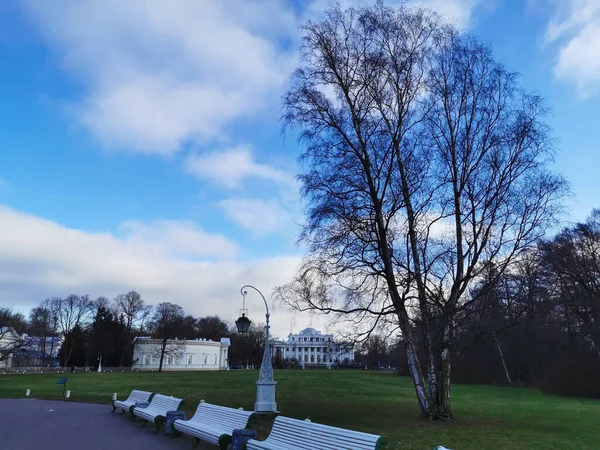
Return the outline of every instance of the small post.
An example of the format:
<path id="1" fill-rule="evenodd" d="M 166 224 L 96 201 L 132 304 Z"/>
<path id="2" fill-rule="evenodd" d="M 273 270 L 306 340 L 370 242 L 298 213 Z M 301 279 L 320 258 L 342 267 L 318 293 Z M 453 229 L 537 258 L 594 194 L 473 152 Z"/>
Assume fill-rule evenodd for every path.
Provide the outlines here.
<path id="1" fill-rule="evenodd" d="M 25 396 L 28 397 L 30 396 L 30 389 L 26 389 Z"/>
<path id="2" fill-rule="evenodd" d="M 65 398 L 69 399 L 70 397 L 71 391 L 69 390 L 67 390 L 65 396 Z"/>
<path id="3" fill-rule="evenodd" d="M 116 401 L 117 399 L 117 393 L 113 393 L 112 398 L 113 401 Z"/>

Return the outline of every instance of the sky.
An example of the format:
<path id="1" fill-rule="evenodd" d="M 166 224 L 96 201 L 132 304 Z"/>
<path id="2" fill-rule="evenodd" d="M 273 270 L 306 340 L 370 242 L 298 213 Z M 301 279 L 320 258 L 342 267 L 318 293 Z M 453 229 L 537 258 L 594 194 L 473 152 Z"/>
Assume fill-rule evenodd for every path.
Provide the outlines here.
<path id="1" fill-rule="evenodd" d="M 303 210 L 297 181 L 299 145 L 292 135 L 282 135 L 280 100 L 298 60 L 299 26 L 309 18 L 317 19 L 332 2 L 320 0 L 55 0 L 51 2 L 15 0 L 0 3 L 0 304 L 24 313 L 45 298 L 73 293 L 112 297 L 136 289 L 149 304 L 168 301 L 180 304 L 187 313 L 197 316 L 216 314 L 229 321 L 237 319 L 241 305 L 240 286 L 254 284 L 269 300 L 274 287 L 291 279 L 304 251 L 296 243 Z M 556 140 L 555 169 L 567 178 L 573 190 L 564 223 L 584 220 L 594 207 L 600 207 L 600 150 L 597 137 L 600 120 L 600 0 L 410 0 L 414 4 L 435 9 L 464 30 L 480 36 L 509 70 L 521 73 L 521 86 L 544 95 L 553 112 L 549 122 Z M 326 318 L 292 313 L 270 302 L 275 337 L 310 326 L 326 331 L 333 329 Z M 246 300 L 251 320 L 264 322 L 264 306 L 259 295 L 251 290 Z M 344 7 L 368 2 L 342 0 Z"/>

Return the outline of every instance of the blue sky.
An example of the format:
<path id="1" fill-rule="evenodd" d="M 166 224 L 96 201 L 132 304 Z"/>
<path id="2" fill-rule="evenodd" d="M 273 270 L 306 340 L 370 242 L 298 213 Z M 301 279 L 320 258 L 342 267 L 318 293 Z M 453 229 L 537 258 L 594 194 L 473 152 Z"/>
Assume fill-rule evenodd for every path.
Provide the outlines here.
<path id="1" fill-rule="evenodd" d="M 241 284 L 254 283 L 267 295 L 294 272 L 302 251 L 294 245 L 302 212 L 295 180 L 298 146 L 293 136 L 281 137 L 279 99 L 297 59 L 298 25 L 309 17 L 317 17 L 331 2 L 278 0 L 180 0 L 173 2 L 130 0 L 36 2 L 27 0 L 0 3 L 0 301 L 24 311 L 46 297 L 74 293 L 112 296 L 130 289 L 138 289 L 149 303 L 173 300 L 195 315 L 219 314 L 228 319 L 236 319 Z M 570 220 L 583 220 L 597 204 L 600 191 L 598 129 L 600 114 L 600 0 L 419 0 L 419 4 L 436 9 L 491 44 L 495 54 L 511 70 L 522 73 L 521 85 L 546 97 L 554 113 L 550 120 L 557 142 L 556 168 L 571 182 L 575 197 L 569 201 Z M 290 318 L 280 307 L 273 316 L 276 335 L 290 332 Z M 294 329 L 310 324 L 325 327 L 317 318 L 295 316 Z M 342 5 L 361 4 L 357 1 L 344 1 Z M 262 310 L 257 300 L 256 315 Z"/>

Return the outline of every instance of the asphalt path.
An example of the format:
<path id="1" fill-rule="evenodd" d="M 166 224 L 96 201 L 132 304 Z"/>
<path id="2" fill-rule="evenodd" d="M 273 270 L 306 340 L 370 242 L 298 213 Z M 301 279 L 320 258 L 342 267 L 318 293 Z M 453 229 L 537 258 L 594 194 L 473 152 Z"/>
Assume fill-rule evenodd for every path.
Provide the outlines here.
<path id="1" fill-rule="evenodd" d="M 150 423 L 144 428 L 140 419 L 132 423 L 125 415 L 121 416 L 118 412 L 112 413 L 112 406 L 72 402 L 29 399 L 0 399 L 0 450 L 101 450 L 105 449 L 118 450 L 122 449 L 165 450 L 191 449 L 194 440 L 188 436 L 170 437 L 165 435 L 164 426 L 158 434 L 154 434 L 154 426 Z M 207 443 L 201 442 L 196 449 L 201 450 L 214 450 L 219 448 Z"/>

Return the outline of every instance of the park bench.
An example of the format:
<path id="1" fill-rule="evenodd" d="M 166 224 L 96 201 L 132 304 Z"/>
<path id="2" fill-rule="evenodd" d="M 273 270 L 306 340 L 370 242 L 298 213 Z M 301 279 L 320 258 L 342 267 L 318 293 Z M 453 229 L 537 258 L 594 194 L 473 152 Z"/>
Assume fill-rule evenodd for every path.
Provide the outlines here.
<path id="1" fill-rule="evenodd" d="M 138 417 L 144 420 L 144 426 L 146 426 L 149 421 L 153 422 L 156 428 L 156 432 L 158 432 L 164 423 L 167 411 L 175 411 L 180 408 L 183 400 L 175 397 L 158 394 L 155 394 L 152 398 L 149 405 L 145 408 L 135 407 L 133 409 L 133 420 Z"/>
<path id="2" fill-rule="evenodd" d="M 298 450 L 303 449 L 326 450 L 381 450 L 387 442 L 386 437 L 314 423 L 308 420 L 300 420 L 279 416 L 275 420 L 270 434 L 265 441 L 251 439 L 246 442 L 246 450 Z"/>
<path id="3" fill-rule="evenodd" d="M 207 403 L 202 400 L 192 418 L 188 420 L 174 420 L 174 426 L 175 430 L 192 436 L 196 439 L 194 446 L 198 444 L 200 440 L 219 445 L 222 450 L 226 450 L 228 445 L 231 443 L 233 430 L 246 428 L 249 419 L 253 412 L 241 409 L 236 409 Z"/>
<path id="4" fill-rule="evenodd" d="M 131 417 L 133 414 L 133 409 L 135 406 L 136 402 L 141 402 L 145 401 L 150 402 L 152 398 L 153 394 L 151 392 L 138 390 L 132 390 L 127 399 L 123 400 L 114 400 L 112 405 L 113 409 L 112 412 L 114 413 L 117 409 L 121 409 L 121 416 L 127 411 L 129 411 Z"/>

